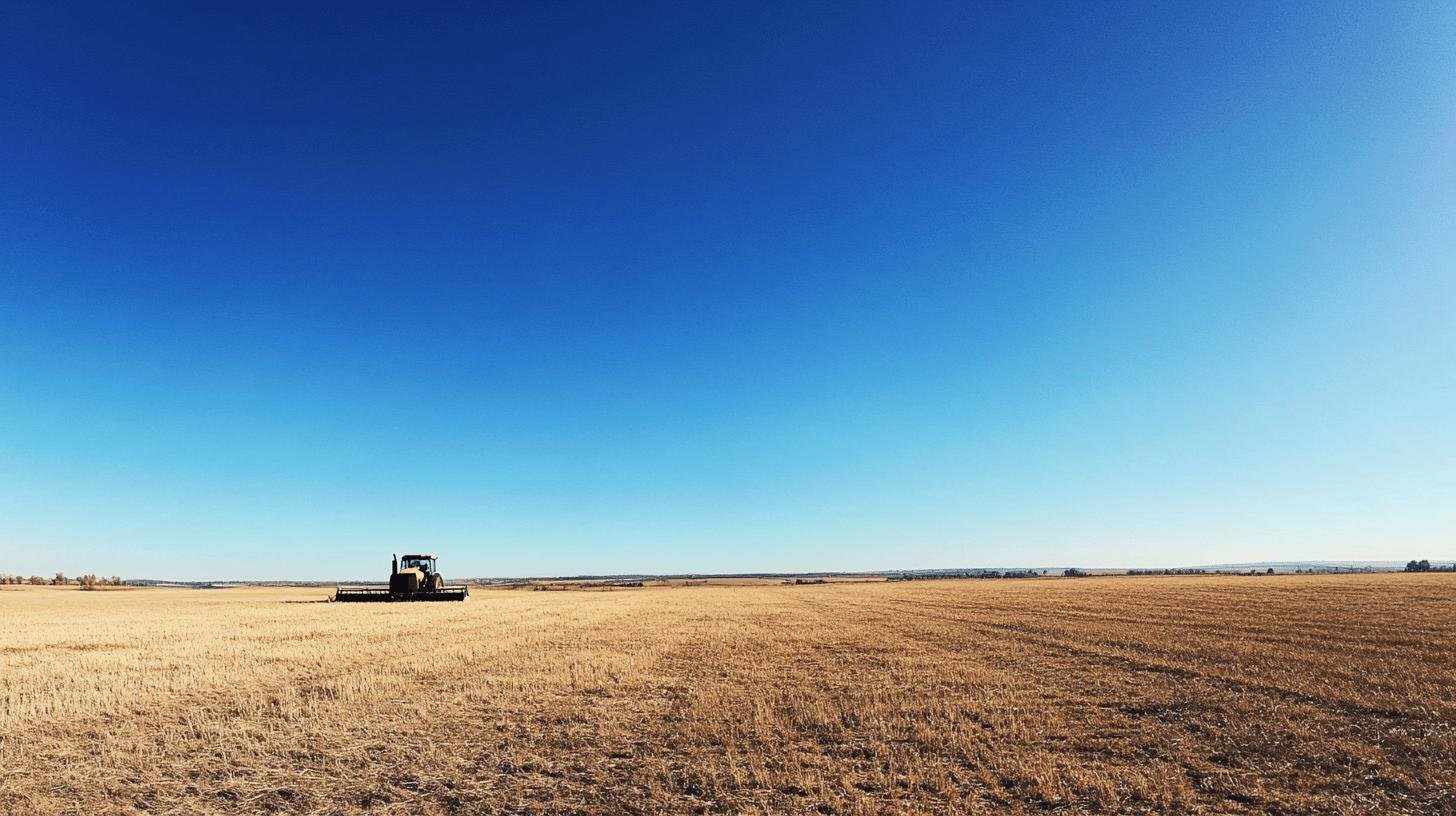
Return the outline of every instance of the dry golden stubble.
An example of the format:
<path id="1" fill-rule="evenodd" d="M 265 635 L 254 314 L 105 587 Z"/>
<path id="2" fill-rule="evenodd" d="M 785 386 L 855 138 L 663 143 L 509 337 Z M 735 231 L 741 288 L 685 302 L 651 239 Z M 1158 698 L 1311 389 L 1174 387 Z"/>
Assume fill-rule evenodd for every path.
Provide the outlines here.
<path id="1" fill-rule="evenodd" d="M 1456 813 L 1456 579 L 1442 574 L 1355 576 L 1161 577 L 742 586 L 669 586 L 587 592 L 477 591 L 469 604 L 348 605 L 317 603 L 326 593 L 308 588 L 91 592 L 36 586 L 0 593 L 0 813 L 654 813 Z"/>

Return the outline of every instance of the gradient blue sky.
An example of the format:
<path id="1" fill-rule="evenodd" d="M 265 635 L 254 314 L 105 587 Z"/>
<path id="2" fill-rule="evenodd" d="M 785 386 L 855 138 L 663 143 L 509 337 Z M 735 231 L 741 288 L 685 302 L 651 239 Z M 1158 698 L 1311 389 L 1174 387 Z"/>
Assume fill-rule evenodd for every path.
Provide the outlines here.
<path id="1" fill-rule="evenodd" d="M 1174 4 L 562 5 L 390 4 L 41 4 L 0 10 L 0 572 L 86 571 L 173 578 L 379 578 L 392 551 L 437 550 L 448 575 L 484 575 L 1082 565 L 1155 566 L 1252 560 L 1453 558 L 1456 541 L 1456 7 L 1446 3 Z"/>

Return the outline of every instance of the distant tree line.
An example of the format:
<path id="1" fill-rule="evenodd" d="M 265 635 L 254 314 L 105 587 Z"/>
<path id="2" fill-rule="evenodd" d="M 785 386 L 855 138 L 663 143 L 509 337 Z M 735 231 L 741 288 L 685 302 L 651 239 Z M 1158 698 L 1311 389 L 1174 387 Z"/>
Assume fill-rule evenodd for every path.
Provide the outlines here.
<path id="1" fill-rule="evenodd" d="M 910 581 L 960 579 L 994 579 L 1017 578 L 1034 578 L 1044 576 L 1047 571 L 1027 570 L 972 570 L 956 571 L 951 570 L 920 573 L 901 573 L 888 576 L 887 581 Z"/>
<path id="2" fill-rule="evenodd" d="M 103 586 L 126 586 L 125 580 L 118 576 L 113 576 L 109 578 L 101 577 L 91 574 L 86 574 L 69 580 L 63 572 L 56 572 L 52 578 L 48 579 L 35 575 L 27 577 L 19 575 L 0 574 L 0 585 L 18 585 L 22 584 L 59 586 L 74 585 L 84 590 L 94 590 Z"/>
<path id="3" fill-rule="evenodd" d="M 1165 575 L 1256 575 L 1261 574 L 1270 575 L 1275 574 L 1275 570 L 1272 566 L 1263 570 L 1251 569 L 1245 571 L 1233 570 L 1209 570 L 1202 568 L 1135 569 L 1126 570 L 1126 574 L 1132 576 Z"/>
<path id="4" fill-rule="evenodd" d="M 1456 563 L 1444 566 L 1437 565 L 1433 566 L 1428 559 L 1422 559 L 1418 561 L 1414 560 L 1407 562 L 1404 572 L 1456 572 Z"/>
<path id="5" fill-rule="evenodd" d="M 528 586 L 535 591 L 557 591 L 626 588 L 640 588 L 645 585 L 643 581 L 612 581 L 565 581 L 546 583 L 511 585 L 507 588 L 515 589 L 519 586 Z"/>

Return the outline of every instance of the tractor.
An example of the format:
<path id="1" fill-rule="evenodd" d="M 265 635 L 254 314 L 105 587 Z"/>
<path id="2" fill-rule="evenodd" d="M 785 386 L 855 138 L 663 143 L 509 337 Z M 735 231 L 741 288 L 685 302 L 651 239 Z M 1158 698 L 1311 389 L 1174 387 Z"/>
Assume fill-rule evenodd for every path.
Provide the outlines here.
<path id="1" fill-rule="evenodd" d="M 438 569 L 436 556 L 427 554 L 407 554 L 402 557 L 392 556 L 390 580 L 387 587 L 336 588 L 335 600 L 345 602 L 388 601 L 464 601 L 469 597 L 468 587 L 447 587 Z"/>

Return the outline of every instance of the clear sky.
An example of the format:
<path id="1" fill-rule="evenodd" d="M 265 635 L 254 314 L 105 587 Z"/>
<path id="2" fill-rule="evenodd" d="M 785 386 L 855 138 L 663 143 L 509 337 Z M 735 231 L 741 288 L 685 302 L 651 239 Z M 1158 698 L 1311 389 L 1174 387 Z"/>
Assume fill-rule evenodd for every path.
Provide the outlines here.
<path id="1" fill-rule="evenodd" d="M 1456 558 L 1456 7 L 1449 3 L 699 4 L 388 4 L 34 4 L 0 10 L 0 572 L 78 572 L 184 578 L 382 578 L 390 553 L 428 548 L 454 576 L 1010 566 L 1157 566 L 1259 560 Z"/>

